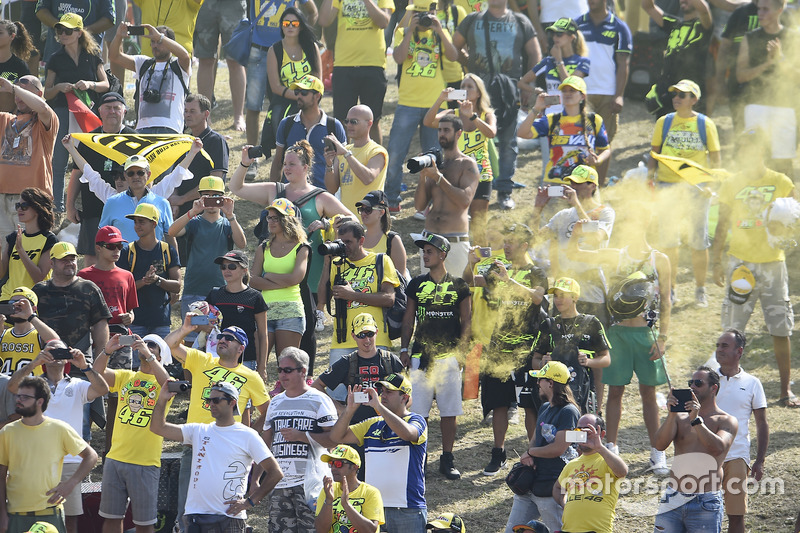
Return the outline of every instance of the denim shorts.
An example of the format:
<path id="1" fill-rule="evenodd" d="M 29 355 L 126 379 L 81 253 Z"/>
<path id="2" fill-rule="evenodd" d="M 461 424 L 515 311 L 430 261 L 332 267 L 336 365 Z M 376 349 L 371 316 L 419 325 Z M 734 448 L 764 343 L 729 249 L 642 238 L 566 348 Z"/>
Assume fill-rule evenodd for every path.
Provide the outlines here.
<path id="1" fill-rule="evenodd" d="M 723 501 L 721 491 L 693 494 L 678 493 L 669 487 L 662 498 L 655 522 L 654 533 L 666 532 L 671 533 L 685 533 L 699 531 L 720 532 L 723 518 Z"/>
<path id="2" fill-rule="evenodd" d="M 247 68 L 247 74 L 246 95 L 245 108 L 250 111 L 261 111 L 266 94 L 267 74 L 267 51 L 255 47 L 251 47 Z"/>
<path id="3" fill-rule="evenodd" d="M 304 316 L 298 317 L 281 319 L 267 320 L 267 329 L 268 333 L 273 333 L 277 330 L 287 331 L 291 331 L 302 335 L 306 329 L 306 320 Z"/>

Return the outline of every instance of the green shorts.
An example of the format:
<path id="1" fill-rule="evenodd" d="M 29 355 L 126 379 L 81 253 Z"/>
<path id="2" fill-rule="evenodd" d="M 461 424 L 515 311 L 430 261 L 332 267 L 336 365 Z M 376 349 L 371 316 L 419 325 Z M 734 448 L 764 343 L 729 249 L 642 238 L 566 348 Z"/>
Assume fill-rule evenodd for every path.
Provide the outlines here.
<path id="1" fill-rule="evenodd" d="M 611 352 L 611 365 L 603 369 L 602 382 L 610 386 L 624 386 L 630 384 L 634 371 L 641 385 L 656 386 L 668 382 L 662 361 L 650 361 L 650 352 L 653 342 L 653 335 L 648 327 L 628 327 L 615 325 L 607 330 L 607 338 L 612 347 Z"/>

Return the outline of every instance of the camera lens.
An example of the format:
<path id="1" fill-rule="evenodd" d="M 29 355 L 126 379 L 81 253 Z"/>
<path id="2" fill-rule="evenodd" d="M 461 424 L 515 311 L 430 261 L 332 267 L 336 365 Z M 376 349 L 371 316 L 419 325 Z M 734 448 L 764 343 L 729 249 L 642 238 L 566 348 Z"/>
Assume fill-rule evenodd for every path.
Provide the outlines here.
<path id="1" fill-rule="evenodd" d="M 318 253 L 321 255 L 331 255 L 336 256 L 345 257 L 347 252 L 346 248 L 343 242 L 337 239 L 337 240 L 327 243 L 323 243 L 318 246 Z"/>

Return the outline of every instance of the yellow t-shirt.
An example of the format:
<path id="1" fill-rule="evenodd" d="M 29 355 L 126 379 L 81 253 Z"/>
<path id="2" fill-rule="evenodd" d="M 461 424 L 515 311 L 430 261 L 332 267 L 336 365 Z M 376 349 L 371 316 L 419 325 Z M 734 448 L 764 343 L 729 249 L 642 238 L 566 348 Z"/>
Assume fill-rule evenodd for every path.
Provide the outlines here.
<path id="1" fill-rule="evenodd" d="M 481 12 L 486 10 L 488 6 L 488 2 L 484 0 L 457 0 L 453 3 L 458 6 L 464 9 L 467 14 L 475 12 Z"/>
<path id="2" fill-rule="evenodd" d="M 662 139 L 663 126 L 665 117 L 660 117 L 656 123 L 652 140 L 652 146 L 662 146 L 660 154 L 689 159 L 699 164 L 707 167 L 709 165 L 708 152 L 720 152 L 720 144 L 716 126 L 710 118 L 706 118 L 706 145 L 704 145 L 698 130 L 697 117 L 683 118 L 675 114 L 665 140 Z M 657 180 L 662 182 L 673 183 L 682 181 L 677 174 L 659 161 Z"/>
<path id="3" fill-rule="evenodd" d="M 332 7 L 338 9 L 337 24 L 336 52 L 334 60 L 334 66 L 376 66 L 386 69 L 386 46 L 383 29 L 374 24 L 369 15 L 363 0 L 333 0 Z M 377 0 L 377 8 L 382 9 L 387 9 L 394 12 L 394 0 Z"/>
<path id="4" fill-rule="evenodd" d="M 452 11 L 449 7 L 446 11 L 439 10 L 436 14 L 440 20 L 444 29 L 445 28 L 451 36 L 454 35 L 458 24 L 463 21 L 467 14 L 466 9 L 460 5 L 455 5 L 457 16 L 458 19 L 454 20 Z M 446 84 L 459 82 L 463 79 L 464 75 L 463 69 L 461 65 L 458 61 L 451 61 L 443 56 L 443 76 Z"/>
<path id="5" fill-rule="evenodd" d="M 430 108 L 436 101 L 445 85 L 444 77 L 442 73 L 443 48 L 433 30 L 418 30 L 417 35 L 410 40 L 406 57 L 401 68 L 402 72 L 399 83 L 398 94 L 398 105 L 420 108 Z M 394 48 L 402 44 L 405 28 L 398 28 L 395 33 Z M 444 32 L 449 34 L 445 28 Z"/>
<path id="6" fill-rule="evenodd" d="M 246 408 L 247 402 L 251 399 L 253 406 L 260 406 L 268 402 L 268 398 L 265 384 L 258 373 L 241 364 L 233 368 L 227 368 L 219 365 L 219 359 L 206 352 L 189 348 L 187 352 L 184 368 L 190 371 L 193 378 L 187 423 L 210 423 L 214 421 L 209 409 L 208 402 L 212 382 L 224 381 L 232 383 L 240 392 L 238 405 L 240 414 Z M 235 415 L 235 420 L 241 423 L 241 415 Z"/>
<path id="7" fill-rule="evenodd" d="M 731 235 L 729 253 L 740 260 L 755 263 L 764 263 L 786 260 L 783 249 L 772 248 L 768 243 L 765 222 L 762 217 L 767 206 L 777 198 L 790 197 L 795 185 L 786 175 L 767 169 L 763 176 L 755 180 L 752 175 L 738 174 L 723 182 L 719 195 L 720 202 L 730 207 Z"/>
<path id="8" fill-rule="evenodd" d="M 458 147 L 460 151 L 474 159 L 478 166 L 480 174 L 479 181 L 484 182 L 492 181 L 493 175 L 489 157 L 489 142 L 493 142 L 487 137 L 477 128 L 472 131 L 463 131 L 458 141 Z M 480 119 L 485 120 L 486 112 L 480 114 Z M 460 116 L 460 110 L 456 108 L 455 112 L 457 116 Z"/>
<path id="9" fill-rule="evenodd" d="M 475 342 L 487 345 L 491 340 L 498 316 L 496 308 L 490 307 L 489 303 L 483 295 L 484 287 L 470 287 L 472 295 L 472 319 L 474 324 L 481 324 L 481 326 L 473 329 L 472 331 Z M 483 275 L 494 262 L 495 258 L 505 262 L 504 250 L 502 248 L 498 250 L 492 250 L 491 257 L 482 259 L 476 264 L 473 270 L 473 275 Z"/>
<path id="10" fill-rule="evenodd" d="M 21 260 L 16 246 L 10 251 L 8 270 L 8 280 L 3 286 L 0 295 L 0 301 L 8 301 L 14 289 L 21 286 L 32 288 L 35 283 L 28 272 Z M 22 245 L 28 255 L 34 264 L 38 265 L 42 255 L 43 251 L 49 251 L 57 241 L 55 235 L 50 232 L 39 232 L 30 236 L 23 232 L 22 239 Z M 45 277 L 45 281 L 50 279 L 52 271 L 49 271 Z"/>
<path id="11" fill-rule="evenodd" d="M 0 369 L 0 373 L 10 376 L 15 372 L 33 360 L 39 352 L 43 349 L 45 344 L 38 332 L 35 328 L 31 327 L 29 331 L 22 335 L 17 335 L 12 328 L 6 329 L 0 337 L 0 359 L 2 359 L 2 369 Z M 35 376 L 44 373 L 40 367 L 32 369 Z"/>
<path id="12" fill-rule="evenodd" d="M 612 533 L 615 514 L 615 507 L 619 496 L 618 487 L 616 483 L 617 478 L 599 453 L 577 457 L 565 465 L 558 479 L 559 483 L 567 489 L 566 502 L 562 515 L 563 529 L 567 531 L 594 531 L 598 533 Z"/>
<path id="13" fill-rule="evenodd" d="M 0 430 L 0 464 L 8 466 L 6 486 L 8 505 L 8 511 L 16 513 L 42 510 L 53 505 L 46 501 L 51 497 L 45 493 L 60 483 L 64 455 L 79 455 L 88 445 L 68 424 L 45 416 L 44 421 L 37 426 L 27 426 L 20 420 L 14 421 Z"/>
<path id="14" fill-rule="evenodd" d="M 342 269 L 343 278 L 350 284 L 353 290 L 363 293 L 372 294 L 378 293 L 382 281 L 390 283 L 393 287 L 398 287 L 400 283 L 396 270 L 391 259 L 388 255 L 383 255 L 383 281 L 377 279 L 376 266 L 377 255 L 369 251 L 364 259 L 351 262 L 353 266 L 347 266 Z M 347 312 L 347 333 L 345 342 L 338 342 L 335 332 L 331 344 L 332 349 L 348 348 L 357 349 L 357 344 L 351 335 L 353 319 L 359 314 L 366 312 L 373 316 L 378 324 L 378 331 L 376 337 L 376 346 L 392 346 L 387 329 L 383 327 L 383 308 L 369 305 L 354 301 L 348 301 Z M 336 266 L 331 266 L 331 281 L 333 281 L 336 271 Z"/>
<path id="15" fill-rule="evenodd" d="M 152 413 L 160 392 L 161 387 L 153 375 L 139 371 L 121 370 L 114 370 L 115 381 L 109 392 L 119 393 L 111 448 L 106 456 L 112 459 L 125 463 L 146 466 L 160 466 L 163 438 L 149 430 Z M 171 399 L 167 406 L 167 412 L 172 402 Z"/>
<path id="16" fill-rule="evenodd" d="M 175 33 L 175 41 L 184 47 L 191 55 L 193 51 L 193 38 L 198 13 L 204 0 L 174 0 L 167 2 L 160 0 L 133 0 L 142 10 L 142 24 L 150 24 L 156 27 L 161 25 L 170 27 Z M 152 57 L 152 51 L 149 39 L 141 39 L 141 54 Z"/>
<path id="17" fill-rule="evenodd" d="M 383 165 L 382 169 L 374 181 L 366 185 L 356 176 L 352 173 L 349 164 L 344 156 L 338 156 L 339 171 L 342 203 L 353 212 L 356 212 L 356 202 L 360 201 L 372 190 L 384 190 L 388 158 L 387 150 L 381 145 L 370 139 L 363 147 L 356 147 L 352 144 L 347 144 L 346 149 L 353 151 L 353 156 L 362 164 L 366 166 L 370 159 L 378 155 L 383 155 Z"/>
<path id="18" fill-rule="evenodd" d="M 377 521 L 379 525 L 385 523 L 383 503 L 379 490 L 373 486 L 361 482 L 357 488 L 349 493 L 348 501 L 352 507 L 367 519 Z M 341 486 L 339 482 L 334 482 L 333 487 L 334 498 L 333 505 L 333 523 L 328 533 L 358 533 L 347 517 L 341 504 Z M 323 508 L 326 497 L 325 491 L 321 491 L 317 501 L 316 514 L 320 513 Z"/>
<path id="19" fill-rule="evenodd" d="M 279 72 L 281 84 L 288 88 L 292 83 L 306 76 L 311 74 L 311 66 L 304 51 L 299 61 L 292 61 L 284 47 L 282 62 L 279 64 L 280 68 Z"/>

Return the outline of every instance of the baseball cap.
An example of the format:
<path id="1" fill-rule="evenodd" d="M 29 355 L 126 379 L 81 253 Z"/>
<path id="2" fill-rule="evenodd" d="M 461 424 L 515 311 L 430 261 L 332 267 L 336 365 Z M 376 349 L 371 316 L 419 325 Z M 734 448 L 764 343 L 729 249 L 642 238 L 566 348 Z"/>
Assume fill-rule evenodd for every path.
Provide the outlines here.
<path id="1" fill-rule="evenodd" d="M 561 91 L 564 87 L 568 86 L 584 94 L 587 92 L 587 87 L 584 79 L 578 76 L 569 76 L 564 79 L 558 87 Z"/>
<path id="2" fill-rule="evenodd" d="M 137 217 L 145 218 L 154 222 L 158 224 L 160 217 L 160 213 L 158 209 L 153 205 L 148 203 L 140 203 L 136 208 L 133 214 L 124 215 L 129 219 L 133 219 Z"/>
<path id="3" fill-rule="evenodd" d="M 364 331 L 368 331 L 377 332 L 378 329 L 375 320 L 371 314 L 365 312 L 358 315 L 353 319 L 352 329 L 354 334 L 358 334 Z"/>
<path id="4" fill-rule="evenodd" d="M 427 524 L 425 529 L 442 529 L 449 530 L 455 533 L 465 533 L 465 526 L 460 516 L 453 513 L 442 513 L 435 519 Z"/>
<path id="5" fill-rule="evenodd" d="M 556 361 L 550 361 L 537 371 L 532 370 L 528 372 L 530 376 L 536 378 L 542 378 L 549 379 L 564 384 L 568 383 L 570 379 L 570 372 L 567 366 L 560 362 Z"/>
<path id="6" fill-rule="evenodd" d="M 561 291 L 574 294 L 576 296 L 580 296 L 580 286 L 577 281 L 571 278 L 563 277 L 556 280 L 553 286 L 547 290 L 548 294 L 553 294 L 557 290 L 561 290 Z"/>
<path id="7" fill-rule="evenodd" d="M 63 259 L 63 258 L 71 255 L 76 257 L 78 255 L 74 246 L 70 243 L 65 241 L 61 241 L 56 243 L 51 249 L 50 256 L 55 259 Z"/>
<path id="8" fill-rule="evenodd" d="M 222 330 L 221 334 L 229 334 L 235 337 L 240 344 L 245 347 L 248 345 L 248 338 L 246 334 L 243 329 L 237 326 L 230 326 Z"/>
<path id="9" fill-rule="evenodd" d="M 585 182 L 593 183 L 597 185 L 599 182 L 598 174 L 595 169 L 587 165 L 579 165 L 573 169 L 572 173 L 564 178 L 576 183 L 587 183 Z"/>
<path id="10" fill-rule="evenodd" d="M 327 463 L 334 459 L 341 459 L 349 461 L 359 467 L 361 466 L 361 460 L 359 455 L 355 449 L 347 445 L 339 444 L 327 453 L 321 455 L 320 459 L 324 462 Z"/>
<path id="11" fill-rule="evenodd" d="M 576 33 L 578 30 L 577 26 L 573 20 L 569 18 L 563 17 L 557 20 L 553 24 L 546 28 L 547 31 Z"/>
<path id="12" fill-rule="evenodd" d="M 277 211 L 281 216 L 285 216 L 296 217 L 297 209 L 292 202 L 285 198 L 276 198 L 266 209 L 271 209 Z"/>
<path id="13" fill-rule="evenodd" d="M 235 400 L 233 414 L 238 416 L 240 413 L 238 408 L 239 394 L 239 390 L 230 382 L 221 381 L 212 385 L 210 389 L 212 391 L 216 391 L 221 392 L 233 398 Z"/>
<path id="14" fill-rule="evenodd" d="M 687 79 L 682 79 L 675 84 L 669 87 L 668 92 L 674 92 L 679 91 L 693 94 L 696 98 L 700 99 L 701 95 L 701 90 L 697 83 L 691 80 Z"/>
<path id="15" fill-rule="evenodd" d="M 412 395 L 412 386 L 409 380 L 404 375 L 394 373 L 389 375 L 377 382 L 385 388 L 389 390 L 398 391 L 408 395 Z"/>
<path id="16" fill-rule="evenodd" d="M 412 4 L 408 6 L 407 10 L 414 12 L 428 12 L 430 9 L 430 2 L 425 2 L 425 0 L 417 0 Z"/>
<path id="17" fill-rule="evenodd" d="M 507 235 L 513 235 L 522 238 L 527 241 L 533 237 L 534 233 L 528 225 L 521 223 L 516 223 L 506 228 L 504 233 Z"/>
<path id="18" fill-rule="evenodd" d="M 138 154 L 134 154 L 126 159 L 124 166 L 124 171 L 127 171 L 129 168 L 134 167 L 149 169 L 150 167 L 149 163 L 146 158 Z"/>
<path id="19" fill-rule="evenodd" d="M 375 190 L 369 192 L 362 200 L 355 203 L 355 207 L 366 206 L 373 208 L 378 207 L 388 207 L 388 200 L 386 195 L 383 191 L 379 190 Z"/>
<path id="20" fill-rule="evenodd" d="M 239 263 L 242 267 L 247 268 L 249 267 L 249 259 L 245 252 L 238 250 L 231 250 L 225 254 L 214 259 L 214 263 L 221 264 L 225 261 L 229 261 Z"/>
<path id="21" fill-rule="evenodd" d="M 30 302 L 34 307 L 38 305 L 38 296 L 30 288 L 23 286 L 14 289 L 11 294 L 10 299 L 17 295 L 23 296 L 25 298 L 30 301 Z"/>
<path id="22" fill-rule="evenodd" d="M 123 96 L 116 92 L 107 92 L 100 97 L 98 104 L 101 105 L 109 103 L 118 102 L 125 104 L 125 100 Z"/>
<path id="23" fill-rule="evenodd" d="M 551 533 L 549 527 L 542 522 L 538 520 L 532 520 L 524 524 L 520 524 L 512 527 L 512 531 L 515 533 L 519 533 L 525 531 L 531 530 L 535 533 Z"/>
<path id="24" fill-rule="evenodd" d="M 198 187 L 198 191 L 206 191 L 225 192 L 225 186 L 223 181 L 221 178 L 214 176 L 207 176 L 200 179 Z"/>
<path id="25" fill-rule="evenodd" d="M 123 240 L 121 233 L 119 229 L 113 226 L 108 225 L 100 228 L 97 232 L 95 242 L 98 243 L 125 243 L 129 241 Z"/>
<path id="26" fill-rule="evenodd" d="M 35 522 L 26 533 L 58 533 L 58 529 L 53 525 L 49 523 L 45 522 Z"/>
<path id="27" fill-rule="evenodd" d="M 67 28 L 76 29 L 80 29 L 82 30 L 84 26 L 83 22 L 83 18 L 79 15 L 75 13 L 66 13 L 61 16 L 59 20 L 55 25 L 56 26 L 60 25 Z"/>
<path id="28" fill-rule="evenodd" d="M 322 94 L 324 93 L 324 85 L 322 81 L 318 78 L 310 75 L 306 75 L 306 76 L 292 83 L 289 88 L 291 90 L 299 89 L 312 90 Z"/>
<path id="29" fill-rule="evenodd" d="M 421 249 L 427 244 L 429 244 L 441 251 L 446 253 L 450 251 L 451 247 L 450 241 L 446 238 L 437 234 L 429 233 L 427 235 L 420 239 L 414 241 L 417 246 Z"/>

